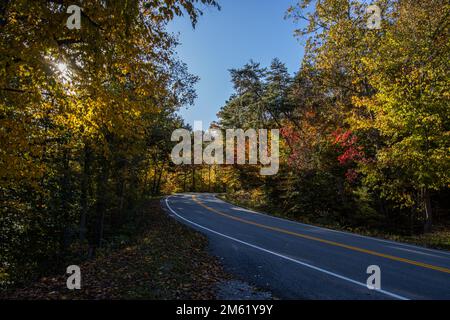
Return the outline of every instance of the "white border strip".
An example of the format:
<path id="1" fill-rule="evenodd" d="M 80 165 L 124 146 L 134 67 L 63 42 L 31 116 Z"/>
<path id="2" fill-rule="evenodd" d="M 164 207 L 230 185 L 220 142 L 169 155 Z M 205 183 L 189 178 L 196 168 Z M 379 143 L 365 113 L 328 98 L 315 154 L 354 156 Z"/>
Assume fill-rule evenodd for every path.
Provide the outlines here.
<path id="1" fill-rule="evenodd" d="M 308 227 L 327 231 L 367 239 L 379 242 L 388 243 L 399 247 L 390 247 L 394 249 L 401 250 L 405 247 L 412 248 L 420 252 L 416 253 L 425 254 L 427 253 L 419 251 L 427 251 L 435 253 L 435 257 L 443 259 L 448 259 L 446 256 L 450 256 L 450 252 L 445 250 L 441 250 L 433 249 L 412 244 L 404 243 L 392 240 L 376 238 L 377 237 L 363 235 L 346 231 L 336 230 L 328 228 L 304 223 L 297 221 L 291 220 L 287 218 L 283 218 L 268 214 L 259 212 L 246 208 L 241 207 L 230 202 L 225 201 L 219 198 L 215 195 L 212 196 L 223 203 L 231 205 L 237 208 L 243 209 L 251 213 L 262 216 L 290 223 Z M 438 256 L 443 254 L 444 256 Z"/>
<path id="2" fill-rule="evenodd" d="M 169 204 L 168 200 L 170 197 L 166 197 L 165 202 L 168 208 L 174 215 L 183 220 L 202 229 L 206 230 L 210 232 L 221 236 L 234 241 L 262 251 L 276 256 L 298 264 L 315 270 L 332 276 L 349 282 L 365 288 L 367 288 L 367 285 L 363 283 L 357 281 L 335 273 L 326 270 L 306 263 L 272 251 L 249 243 L 235 238 L 221 233 L 208 228 L 187 219 L 183 217 L 173 210 Z M 381 289 L 377 289 L 372 291 L 379 292 L 394 298 L 401 300 L 410 300 L 407 298 Z"/>

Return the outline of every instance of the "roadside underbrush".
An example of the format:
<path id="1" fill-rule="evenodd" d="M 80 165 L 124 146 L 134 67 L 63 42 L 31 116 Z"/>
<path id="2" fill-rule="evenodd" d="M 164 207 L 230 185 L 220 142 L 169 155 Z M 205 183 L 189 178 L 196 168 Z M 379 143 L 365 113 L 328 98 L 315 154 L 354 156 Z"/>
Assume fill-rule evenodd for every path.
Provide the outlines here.
<path id="1" fill-rule="evenodd" d="M 195 299 L 216 299 L 216 282 L 229 278 L 216 259 L 206 252 L 207 239 L 200 234 L 179 223 L 167 216 L 161 208 L 159 199 L 152 199 L 142 203 L 138 212 L 114 237 L 117 241 L 114 246 L 107 246 L 98 252 L 95 258 L 80 263 L 81 275 L 81 290 L 68 290 L 66 286 L 67 276 L 63 267 L 59 274 L 42 277 L 40 280 L 2 294 L 1 299 Z"/>

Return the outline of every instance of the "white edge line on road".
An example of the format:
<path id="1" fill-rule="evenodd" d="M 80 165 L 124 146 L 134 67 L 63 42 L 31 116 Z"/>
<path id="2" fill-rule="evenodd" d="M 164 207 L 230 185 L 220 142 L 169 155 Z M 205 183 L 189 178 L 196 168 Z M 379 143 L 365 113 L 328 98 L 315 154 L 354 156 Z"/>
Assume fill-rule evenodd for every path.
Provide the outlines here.
<path id="1" fill-rule="evenodd" d="M 301 222 L 279 217 L 264 213 L 245 208 L 239 206 L 223 200 L 214 195 L 213 195 L 215 199 L 219 200 L 224 203 L 231 205 L 235 207 L 243 209 L 255 214 L 266 217 L 274 219 L 281 221 L 299 225 L 336 233 L 358 237 L 384 243 L 388 243 L 399 247 L 393 247 L 391 248 L 400 250 L 404 247 L 413 248 L 420 251 L 424 251 L 433 252 L 433 253 L 442 255 L 444 256 L 435 256 L 444 259 L 448 259 L 448 256 L 450 256 L 450 252 L 443 250 L 439 250 L 433 249 L 411 244 L 404 243 L 392 240 L 378 238 L 354 233 L 347 231 L 336 230 L 309 224 L 306 224 Z"/>
<path id="2" fill-rule="evenodd" d="M 357 281 L 335 273 L 326 270 L 306 263 L 289 257 L 267 249 L 249 243 L 235 238 L 221 233 L 208 228 L 194 222 L 183 217 L 173 210 L 169 204 L 168 200 L 171 196 L 165 198 L 165 201 L 167 206 L 170 211 L 179 218 L 187 222 L 200 228 L 234 241 L 276 256 L 298 264 L 315 270 L 332 276 L 352 283 L 365 288 L 368 290 L 367 285 L 363 283 Z M 379 289 L 369 291 L 379 292 L 394 298 L 402 300 L 409 300 L 408 298 L 395 294 L 385 290 Z"/>

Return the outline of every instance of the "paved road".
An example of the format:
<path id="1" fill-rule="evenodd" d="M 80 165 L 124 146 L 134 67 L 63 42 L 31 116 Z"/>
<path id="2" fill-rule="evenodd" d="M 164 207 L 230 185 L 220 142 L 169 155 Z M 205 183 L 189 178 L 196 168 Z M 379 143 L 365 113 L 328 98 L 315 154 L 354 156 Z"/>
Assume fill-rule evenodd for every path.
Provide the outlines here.
<path id="1" fill-rule="evenodd" d="M 299 223 L 266 215 L 238 207 L 220 200 L 209 194 L 179 194 L 168 197 L 163 201 L 168 213 L 178 220 L 209 236 L 212 253 L 221 258 L 227 270 L 260 287 L 271 291 L 275 296 L 285 299 L 450 299 L 450 252 L 428 249 L 406 244 L 346 233 Z M 380 266 L 381 273 L 381 289 L 370 290 L 367 286 L 367 268 L 372 265 Z"/>

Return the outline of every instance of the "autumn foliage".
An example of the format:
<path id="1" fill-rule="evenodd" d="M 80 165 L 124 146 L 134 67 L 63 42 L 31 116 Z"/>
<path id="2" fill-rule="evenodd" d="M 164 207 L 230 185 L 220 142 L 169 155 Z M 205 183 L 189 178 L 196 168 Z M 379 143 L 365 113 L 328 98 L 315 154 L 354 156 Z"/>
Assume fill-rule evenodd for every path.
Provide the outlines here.
<path id="1" fill-rule="evenodd" d="M 44 273 L 54 272 L 76 257 L 93 258 L 102 248 L 114 245 L 116 232 L 132 218 L 137 205 L 147 197 L 160 194 L 168 177 L 174 174 L 169 162 L 170 146 L 167 142 L 173 129 L 185 126 L 176 112 L 181 106 L 191 104 L 196 95 L 193 86 L 198 79 L 187 71 L 187 66 L 174 55 L 177 39 L 166 30 L 167 22 L 183 14 L 195 24 L 203 6 L 218 6 L 214 0 L 189 1 L 105 1 L 57 1 L 46 0 L 34 1 L 8 0 L 0 3 L 0 244 L 0 290 L 25 283 Z M 80 29 L 70 29 L 65 25 L 68 18 L 67 6 L 77 4 L 82 8 Z"/>
<path id="2" fill-rule="evenodd" d="M 450 216 L 448 200 L 450 180 L 449 107 L 449 39 L 448 24 L 449 4 L 444 1 L 376 1 L 383 14 L 381 29 L 368 29 L 366 23 L 368 16 L 365 3 L 355 1 L 313 1 L 305 0 L 289 8 L 286 15 L 301 26 L 294 34 L 307 43 L 300 70 L 291 78 L 285 67 L 277 58 L 267 69 L 254 61 L 230 73 L 236 91 L 219 113 L 220 123 L 224 128 L 233 126 L 279 128 L 282 136 L 281 169 L 277 176 L 263 179 L 238 169 L 238 187 L 229 192 L 231 198 L 244 199 L 246 194 L 258 194 L 258 200 L 248 201 L 266 210 L 290 216 L 304 221 L 381 230 L 392 233 L 409 234 L 432 231 L 433 220 L 436 225 L 447 225 Z"/>

